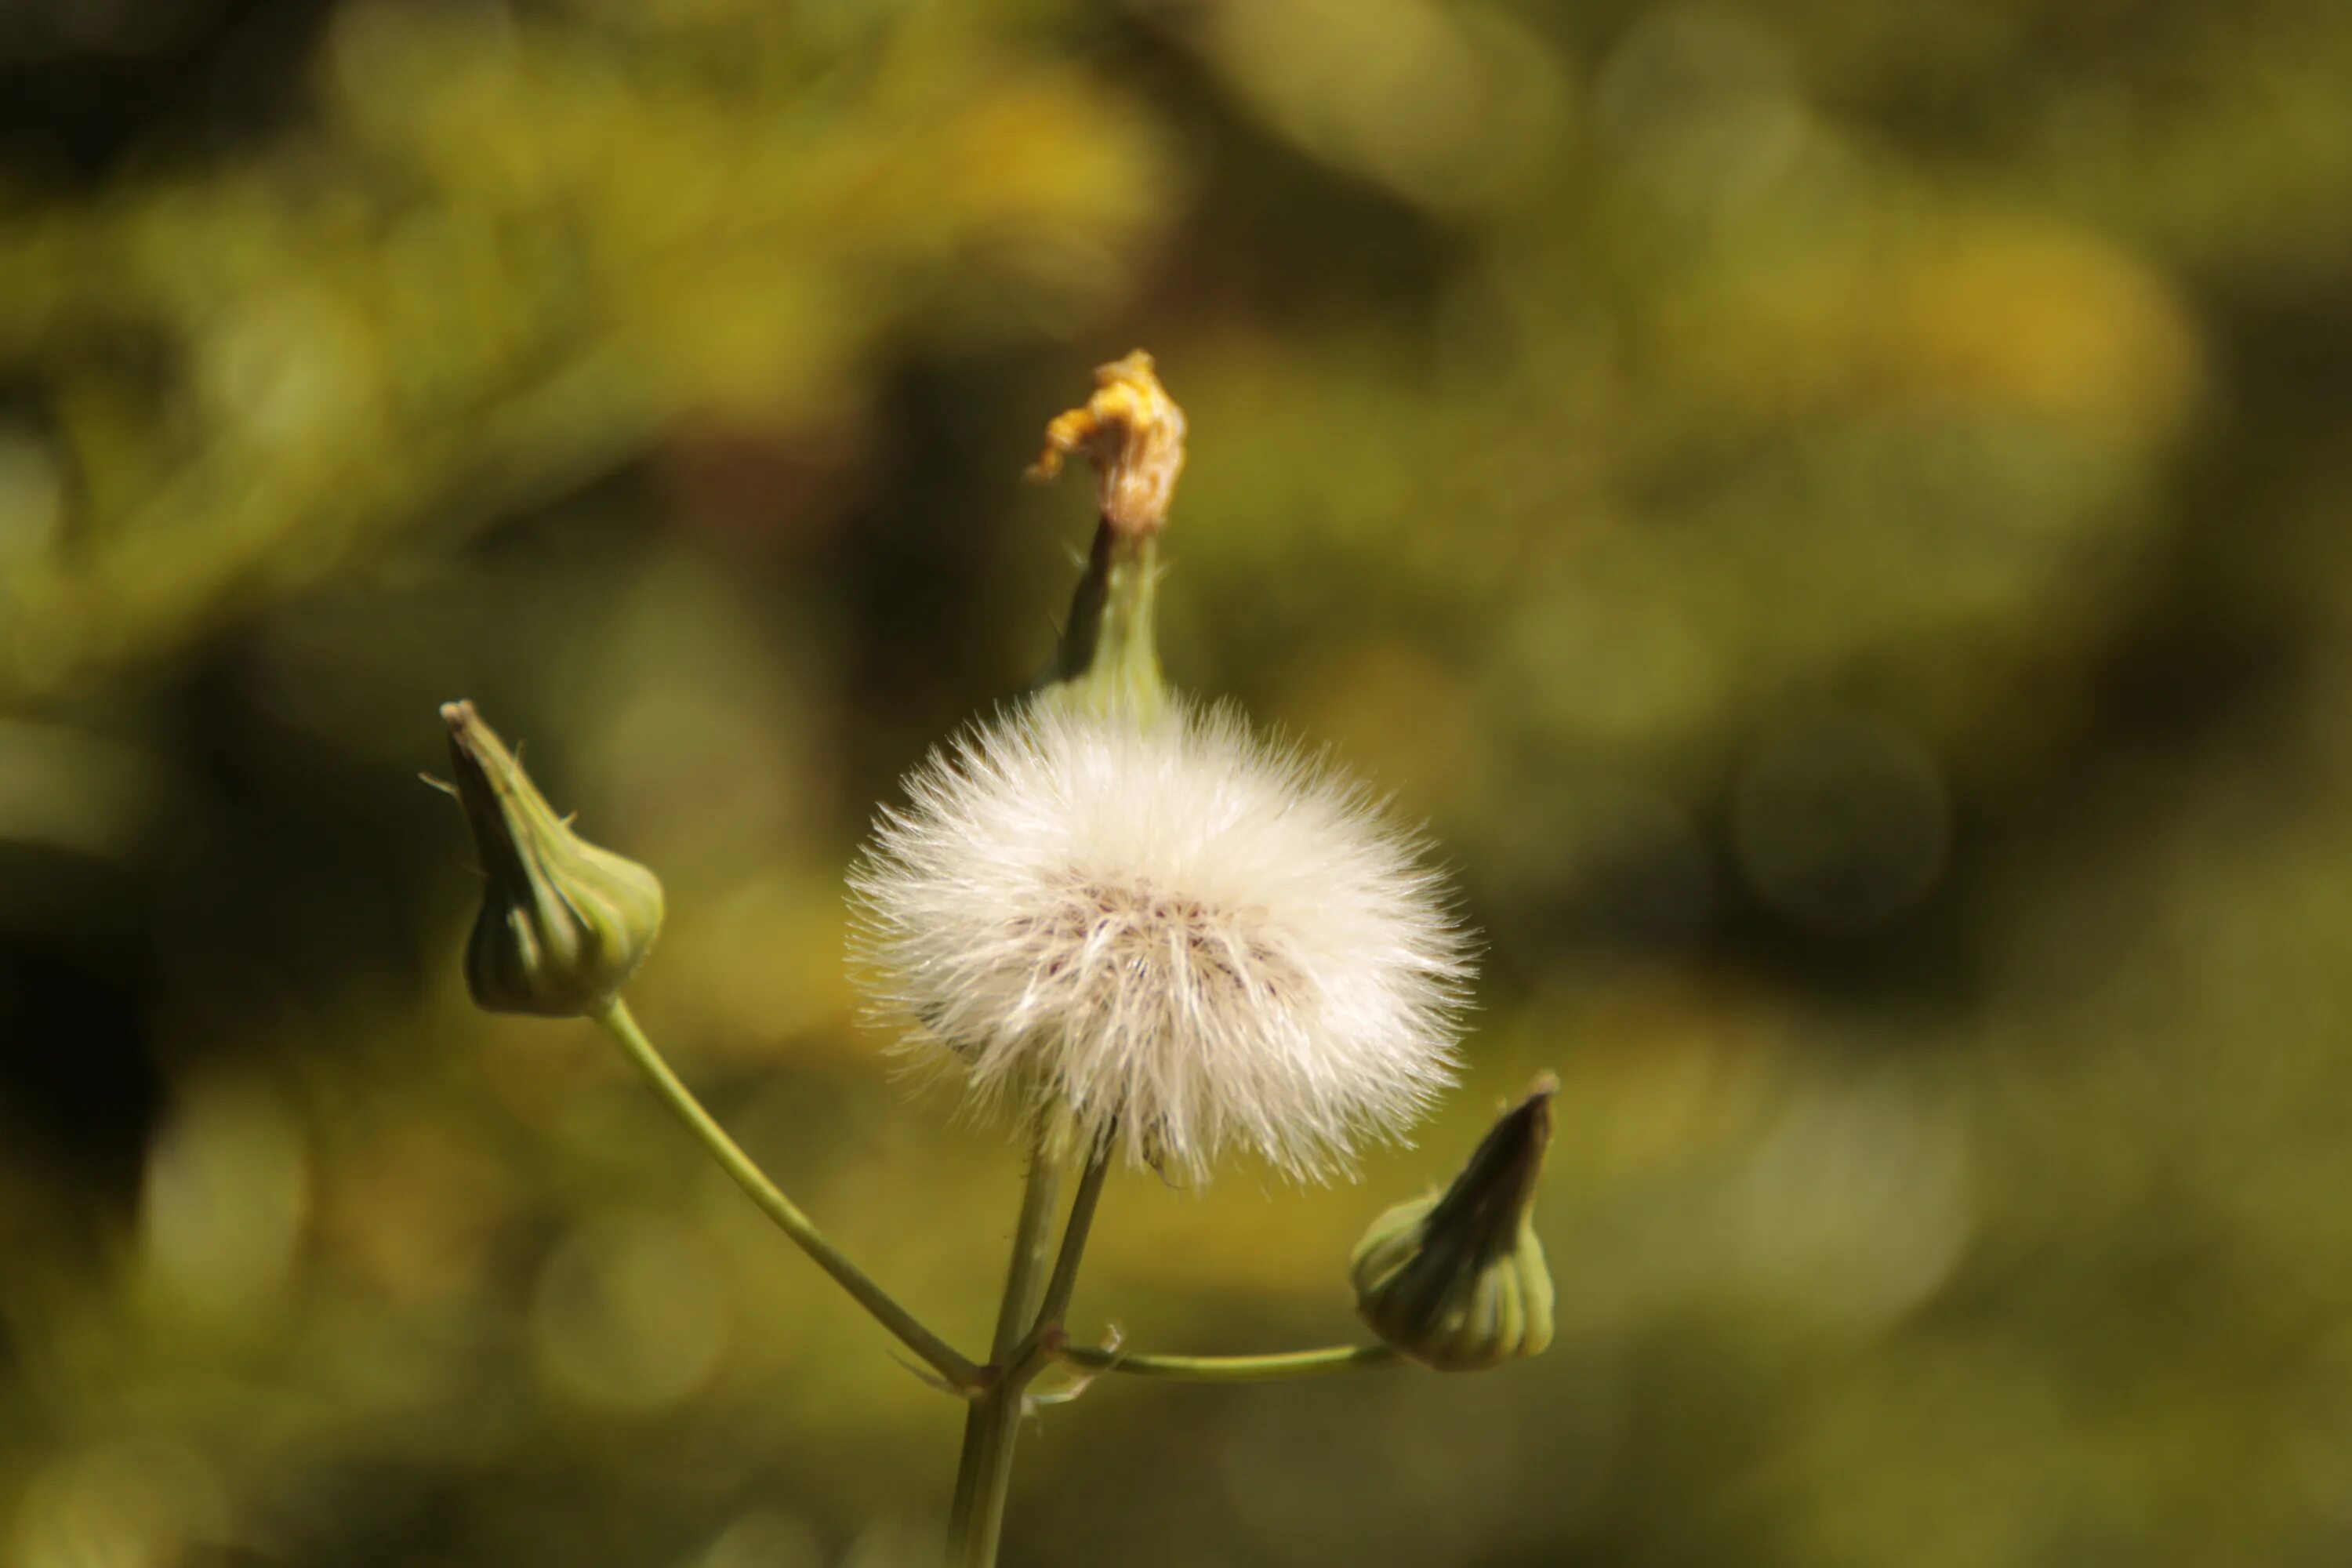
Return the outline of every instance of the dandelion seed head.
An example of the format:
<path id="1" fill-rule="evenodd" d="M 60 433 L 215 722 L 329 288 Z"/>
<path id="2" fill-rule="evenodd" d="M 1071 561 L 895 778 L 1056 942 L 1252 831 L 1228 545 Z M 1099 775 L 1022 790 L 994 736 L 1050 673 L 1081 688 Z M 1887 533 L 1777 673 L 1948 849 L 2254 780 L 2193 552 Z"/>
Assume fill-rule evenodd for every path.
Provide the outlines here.
<path id="1" fill-rule="evenodd" d="M 1447 911 L 1444 884 L 1360 789 L 1317 761 L 1257 739 L 1235 713 L 1174 706 L 1150 721 L 1033 701 L 970 731 L 929 758 L 908 780 L 908 805 L 885 812 L 852 877 L 859 970 L 916 1055 L 950 1065 L 982 1103 L 1066 1102 L 1087 1131 L 1116 1139 L 1130 1159 L 1197 1181 L 1225 1151 L 1247 1149 L 1294 1177 L 1321 1178 L 1369 1138 L 1394 1137 L 1452 1078 L 1461 990 L 1470 973 L 1466 935 Z"/>

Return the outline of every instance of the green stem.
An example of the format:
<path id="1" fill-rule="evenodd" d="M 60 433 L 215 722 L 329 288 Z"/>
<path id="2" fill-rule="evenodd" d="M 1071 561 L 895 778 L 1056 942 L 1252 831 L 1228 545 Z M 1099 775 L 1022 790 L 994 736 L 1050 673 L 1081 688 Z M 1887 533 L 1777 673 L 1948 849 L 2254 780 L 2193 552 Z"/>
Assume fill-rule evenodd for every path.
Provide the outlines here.
<path id="1" fill-rule="evenodd" d="M 1402 1358 L 1387 1345 L 1333 1346 L 1311 1350 L 1255 1355 L 1210 1356 L 1130 1354 L 1112 1348 L 1063 1344 L 1055 1352 L 1058 1358 L 1073 1365 L 1108 1372 L 1181 1381 L 1254 1383 L 1323 1375 L 1398 1364 Z"/>
<path id="2" fill-rule="evenodd" d="M 663 1103 L 679 1119 L 754 1204 L 880 1323 L 955 1389 L 970 1395 L 983 1388 L 989 1381 L 982 1370 L 926 1327 L 829 1241 L 816 1226 L 770 1181 L 677 1076 L 640 1028 L 624 1001 L 616 999 L 593 1019 L 614 1039 Z"/>
<path id="3" fill-rule="evenodd" d="M 1084 1169 L 1066 1226 L 1055 1269 L 1030 1331 L 1003 1365 L 1005 1384 L 1016 1396 L 1055 1359 L 1060 1346 L 1066 1342 L 1064 1324 L 1112 1152 L 1107 1139 L 1098 1140 Z"/>
<path id="4" fill-rule="evenodd" d="M 1048 1330 L 1059 1330 L 1075 1290 L 1077 1271 L 1086 1247 L 1111 1155 L 1111 1146 L 1108 1135 L 1097 1138 L 1081 1175 L 1066 1226 L 1059 1255 L 1025 1344 L 1034 1348 Z"/>
<path id="5" fill-rule="evenodd" d="M 992 1339 L 990 1384 L 968 1412 L 950 1526 L 950 1562 L 964 1568 L 991 1568 L 996 1557 L 1022 1405 L 1022 1387 L 1007 1374 L 1037 1312 L 1045 1288 L 1054 1215 L 1057 1207 L 1067 1129 L 1060 1116 L 1039 1117 L 1002 1305 Z"/>

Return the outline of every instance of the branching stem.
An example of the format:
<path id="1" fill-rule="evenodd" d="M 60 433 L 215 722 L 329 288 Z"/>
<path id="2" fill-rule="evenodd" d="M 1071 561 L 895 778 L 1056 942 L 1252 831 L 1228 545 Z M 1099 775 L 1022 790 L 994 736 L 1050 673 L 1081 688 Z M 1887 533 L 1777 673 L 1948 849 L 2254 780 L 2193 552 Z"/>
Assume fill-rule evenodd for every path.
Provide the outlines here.
<path id="1" fill-rule="evenodd" d="M 992 1568 L 1001 1535 L 1014 1450 L 1028 1384 L 1054 1361 L 1063 1340 L 1061 1321 L 1072 1297 L 1111 1152 L 1109 1138 L 1097 1137 L 1088 1151 L 1049 1279 L 1038 1289 L 1069 1128 L 1064 1121 L 1040 1128 L 1014 1244 L 1013 1258 L 992 1348 L 992 1383 L 969 1413 L 950 1532 L 950 1562 L 961 1568 Z"/>

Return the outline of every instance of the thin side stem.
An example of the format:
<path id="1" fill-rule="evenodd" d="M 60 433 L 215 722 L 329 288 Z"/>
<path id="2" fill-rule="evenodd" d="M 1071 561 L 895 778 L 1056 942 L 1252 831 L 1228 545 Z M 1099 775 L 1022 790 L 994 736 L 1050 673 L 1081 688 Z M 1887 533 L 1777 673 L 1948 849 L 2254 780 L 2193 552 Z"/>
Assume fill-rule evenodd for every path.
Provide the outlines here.
<path id="1" fill-rule="evenodd" d="M 805 1214 L 777 1188 L 679 1079 L 638 1026 L 624 1001 L 616 1000 L 594 1018 L 642 1075 L 656 1095 L 761 1211 L 872 1316 L 958 1392 L 975 1394 L 988 1381 L 982 1369 L 929 1330 L 833 1245 Z"/>
<path id="2" fill-rule="evenodd" d="M 1062 1344 L 1054 1352 L 1064 1363 L 1097 1371 L 1192 1382 L 1256 1383 L 1325 1375 L 1402 1364 L 1402 1355 L 1385 1344 L 1339 1346 L 1258 1355 L 1214 1356 L 1131 1354 L 1113 1348 Z"/>
<path id="3" fill-rule="evenodd" d="M 1040 1117 L 1034 1141 L 1002 1304 L 992 1340 L 989 1385 L 968 1413 L 950 1526 L 950 1563 L 970 1568 L 991 1568 L 996 1556 L 1022 1405 L 1022 1390 L 1004 1375 L 1036 1315 L 1045 1286 L 1054 1215 L 1058 1205 L 1066 1131 L 1055 1117 Z"/>

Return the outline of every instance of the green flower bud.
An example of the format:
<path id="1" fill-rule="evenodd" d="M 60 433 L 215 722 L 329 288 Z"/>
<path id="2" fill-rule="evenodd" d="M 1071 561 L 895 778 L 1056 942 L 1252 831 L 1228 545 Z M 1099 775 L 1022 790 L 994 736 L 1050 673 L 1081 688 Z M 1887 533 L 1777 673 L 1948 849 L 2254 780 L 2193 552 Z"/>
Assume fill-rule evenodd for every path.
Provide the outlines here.
<path id="1" fill-rule="evenodd" d="M 608 1005 L 649 952 L 661 927 L 665 904 L 660 884 L 650 869 L 583 840 L 554 813 L 514 758 L 467 701 L 443 706 L 456 773 L 455 795 L 464 808 L 487 878 L 484 901 L 467 943 L 464 969 L 475 1003 L 487 1011 L 563 1017 L 591 1016 Z"/>
<path id="2" fill-rule="evenodd" d="M 1360 1317 L 1383 1341 L 1409 1358 L 1441 1371 L 1482 1370 L 1545 1350 L 1553 1335 L 1553 1286 L 1532 1222 L 1533 1202 L 1551 1131 L 1550 1099 L 1558 1085 L 1548 1075 L 1487 1133 L 1449 1189 L 1394 1206 L 1377 1219 L 1355 1249 L 1350 1264 Z"/>

